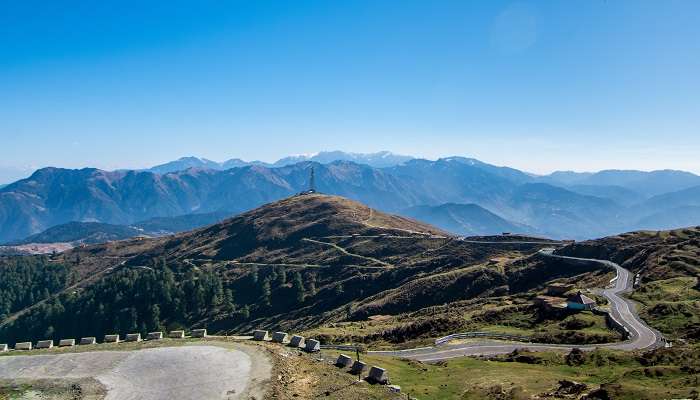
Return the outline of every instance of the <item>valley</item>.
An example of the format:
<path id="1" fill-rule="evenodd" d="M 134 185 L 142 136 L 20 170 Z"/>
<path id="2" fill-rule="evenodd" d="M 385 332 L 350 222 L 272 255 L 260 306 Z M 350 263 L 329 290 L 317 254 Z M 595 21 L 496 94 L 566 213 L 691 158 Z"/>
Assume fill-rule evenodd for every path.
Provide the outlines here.
<path id="1" fill-rule="evenodd" d="M 108 333 L 204 328 L 217 335 L 241 335 L 260 328 L 293 332 L 318 339 L 324 344 L 360 345 L 371 359 L 404 361 L 384 361 L 401 380 L 404 363 L 438 363 L 460 357 L 504 357 L 514 352 L 537 352 L 535 358 L 560 360 L 556 354 L 582 349 L 589 353 L 662 352 L 665 339 L 694 351 L 698 343 L 692 329 L 699 314 L 696 307 L 697 265 L 694 245 L 699 231 L 693 228 L 668 232 L 627 234 L 591 241 L 573 243 L 520 235 L 458 237 L 421 222 L 378 211 L 346 198 L 319 194 L 306 194 L 286 198 L 203 228 L 164 237 L 130 239 L 83 246 L 51 255 L 0 258 L 5 297 L 1 297 L 0 342 L 13 343 L 27 339 L 102 336 Z M 561 287 L 560 302 L 580 291 L 598 302 L 595 310 L 586 311 L 541 305 L 538 298 L 551 298 L 550 290 Z M 484 338 L 466 338 L 436 346 L 435 339 L 462 332 L 483 332 Z M 23 278 L 28 270 L 54 269 L 56 278 L 50 286 L 37 275 Z M 620 321 L 630 335 L 610 324 L 608 317 Z M 624 296 L 639 300 L 639 304 L 627 301 Z M 508 334 L 525 339 L 508 339 Z"/>

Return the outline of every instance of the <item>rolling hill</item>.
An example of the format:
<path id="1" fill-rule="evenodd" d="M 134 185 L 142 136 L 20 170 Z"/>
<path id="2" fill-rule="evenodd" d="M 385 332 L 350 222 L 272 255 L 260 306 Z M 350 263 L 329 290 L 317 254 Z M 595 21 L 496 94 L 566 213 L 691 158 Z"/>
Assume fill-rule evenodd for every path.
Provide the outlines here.
<path id="1" fill-rule="evenodd" d="M 612 260 L 637 274 L 637 288 L 631 297 L 641 304 L 641 315 L 651 325 L 663 333 L 671 340 L 681 339 L 693 342 L 700 341 L 700 254 L 700 226 L 667 231 L 638 231 L 575 244 L 560 250 L 562 254 L 580 257 L 590 257 Z"/>
<path id="2" fill-rule="evenodd" d="M 218 222 L 231 215 L 225 212 L 201 214 L 190 214 L 173 217 L 163 217 L 153 218 L 128 225 L 118 225 L 93 222 L 72 222 L 54 226 L 40 233 L 27 237 L 22 240 L 8 243 L 7 245 L 12 246 L 36 243 L 70 243 L 75 245 L 80 244 L 95 244 L 141 236 L 149 236 L 154 237 L 168 235 L 195 229 Z"/>
<path id="3" fill-rule="evenodd" d="M 9 243 L 7 245 L 19 245 L 33 243 L 58 243 L 93 244 L 125 239 L 137 236 L 142 233 L 139 229 L 129 226 L 107 224 L 95 222 L 70 222 L 65 224 L 54 226 L 38 234 L 32 235 L 20 241 Z"/>
<path id="4" fill-rule="evenodd" d="M 74 336 L 164 328 L 205 326 L 214 332 L 245 331 L 256 326 L 281 327 L 288 329 L 311 329 L 333 321 L 362 320 L 371 315 L 417 312 L 436 305 L 526 292 L 551 279 L 580 279 L 582 273 L 597 273 L 586 268 L 560 269 L 535 258 L 511 264 L 512 259 L 533 254 L 548 243 L 499 243 L 484 246 L 458 240 L 431 226 L 402 217 L 383 213 L 343 197 L 313 194 L 294 196 L 274 202 L 205 228 L 168 237 L 120 241 L 74 249 L 51 258 L 26 258 L 38 269 L 50 267 L 61 278 L 32 305 L 7 303 L 4 321 L 0 322 L 0 341 L 13 341 L 26 336 Z M 414 337 L 455 328 L 452 323 L 440 325 L 433 317 L 432 322 L 416 321 Z M 18 263 L 16 259 L 0 259 L 0 263 Z M 440 295 L 425 297 L 426 290 Z"/>

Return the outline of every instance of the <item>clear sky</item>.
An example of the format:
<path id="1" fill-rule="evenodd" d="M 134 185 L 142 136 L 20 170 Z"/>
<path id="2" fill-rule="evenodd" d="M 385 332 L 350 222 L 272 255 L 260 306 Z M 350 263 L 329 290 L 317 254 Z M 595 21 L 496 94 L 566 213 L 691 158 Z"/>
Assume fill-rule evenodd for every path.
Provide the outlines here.
<path id="1" fill-rule="evenodd" d="M 0 172 L 45 166 L 119 168 L 148 166 L 191 154 L 220 161 L 232 157 L 270 161 L 285 155 L 338 149 L 359 152 L 386 150 L 430 158 L 457 154 L 540 173 L 561 169 L 594 170 L 609 168 L 682 169 L 700 173 L 700 1 L 590 0 L 529 1 L 427 1 L 423 0 L 311 1 L 88 1 L 0 1 Z"/>

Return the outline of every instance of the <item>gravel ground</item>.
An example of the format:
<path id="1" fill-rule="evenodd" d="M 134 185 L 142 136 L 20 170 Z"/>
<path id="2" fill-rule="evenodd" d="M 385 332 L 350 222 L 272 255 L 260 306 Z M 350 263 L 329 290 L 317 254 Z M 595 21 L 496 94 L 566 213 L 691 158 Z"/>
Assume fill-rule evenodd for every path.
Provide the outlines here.
<path id="1" fill-rule="evenodd" d="M 135 400 L 221 399 L 232 400 L 245 399 L 249 393 L 261 393 L 260 386 L 269 378 L 270 366 L 266 358 L 255 351 L 248 349 L 229 349 L 208 345 L 152 348 L 135 351 L 106 351 L 29 356 L 9 356 L 0 358 L 0 379 L 59 379 L 94 378 L 107 389 L 107 400 Z"/>

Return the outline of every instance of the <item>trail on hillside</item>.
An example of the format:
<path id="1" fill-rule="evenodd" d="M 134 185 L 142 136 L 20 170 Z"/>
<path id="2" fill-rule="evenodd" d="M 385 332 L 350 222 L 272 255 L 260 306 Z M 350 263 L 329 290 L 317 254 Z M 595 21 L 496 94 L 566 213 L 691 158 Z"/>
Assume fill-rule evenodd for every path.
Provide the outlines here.
<path id="1" fill-rule="evenodd" d="M 302 241 L 305 241 L 318 244 L 329 246 L 334 248 L 344 254 L 349 256 L 354 257 L 360 258 L 371 262 L 376 263 L 388 268 L 395 268 L 395 266 L 393 265 L 375 258 L 361 255 L 349 252 L 348 250 L 334 243 L 330 243 L 312 239 L 307 238 L 303 238 Z"/>

